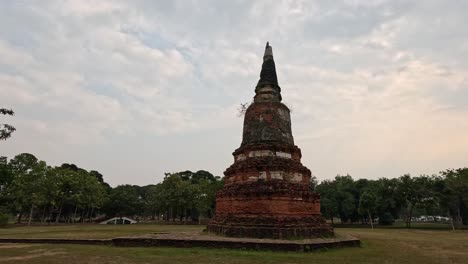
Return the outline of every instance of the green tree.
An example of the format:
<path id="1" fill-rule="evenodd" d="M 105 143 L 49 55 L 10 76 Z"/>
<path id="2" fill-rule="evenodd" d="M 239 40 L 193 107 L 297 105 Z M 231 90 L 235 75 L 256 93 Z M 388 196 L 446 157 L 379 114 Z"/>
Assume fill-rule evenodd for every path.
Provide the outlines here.
<path id="1" fill-rule="evenodd" d="M 331 180 L 325 180 L 316 186 L 316 191 L 320 194 L 321 198 L 320 200 L 321 206 L 321 213 L 327 218 L 331 219 L 332 225 L 334 217 L 339 215 L 338 207 L 338 203 L 336 195 L 336 182 Z"/>
<path id="2" fill-rule="evenodd" d="M 333 181 L 328 180 L 324 181 L 317 186 L 316 190 L 321 196 L 321 212 L 327 217 L 333 219 L 334 216 L 339 216 L 342 222 L 352 222 L 358 219 L 357 209 L 359 200 L 358 199 L 359 193 L 356 188 L 354 181 L 350 175 L 343 176 L 337 175 Z"/>
<path id="3" fill-rule="evenodd" d="M 10 166 L 8 163 L 7 157 L 0 156 L 0 186 L 4 186 L 4 188 L 11 183 L 11 182 L 13 178 L 13 174 L 11 170 Z"/>
<path id="4" fill-rule="evenodd" d="M 441 172 L 445 182 L 442 190 L 442 194 L 440 198 L 441 205 L 447 209 L 456 225 L 468 224 L 468 168 L 461 168 L 457 169 L 451 169 Z"/>
<path id="5" fill-rule="evenodd" d="M 73 203 L 77 193 L 80 192 L 75 188 L 80 187 L 75 181 L 76 175 L 76 171 L 66 168 L 60 167 L 56 167 L 51 170 L 49 170 L 48 179 L 51 183 L 50 183 L 53 188 L 51 189 L 56 191 L 51 193 L 51 204 L 56 212 L 55 221 L 57 223 L 59 222 L 62 216 L 64 209 L 67 208 L 67 205 L 73 208 L 75 207 Z"/>
<path id="6" fill-rule="evenodd" d="M 151 218 L 151 220 L 155 220 L 157 217 L 158 221 L 163 210 L 161 195 L 162 191 L 161 188 L 161 184 L 159 183 L 160 184 L 146 186 L 145 190 L 146 194 L 144 199 L 143 200 L 145 208 L 145 209 L 149 214 Z"/>
<path id="7" fill-rule="evenodd" d="M 365 191 L 365 192 L 361 194 L 359 202 L 359 213 L 364 216 L 367 216 L 372 229 L 374 228 L 373 223 L 373 219 L 372 215 L 374 214 L 376 207 L 376 199 L 375 195 L 371 192 L 369 191 Z"/>
<path id="8" fill-rule="evenodd" d="M 376 201 L 376 212 L 379 218 L 379 223 L 382 224 L 382 220 L 386 219 L 390 219 L 389 215 L 391 215 L 391 218 L 397 218 L 403 203 L 403 199 L 399 195 L 398 189 L 399 185 L 398 179 L 393 179 L 379 178 L 373 185 L 373 192 L 375 193 Z M 385 221 L 385 225 L 393 222 L 391 221 Z"/>
<path id="9" fill-rule="evenodd" d="M 96 209 L 101 208 L 108 195 L 104 187 L 95 176 L 83 169 L 76 169 L 66 166 L 61 166 L 48 169 L 46 180 L 48 188 L 46 192 L 47 202 L 46 206 L 56 212 L 55 222 L 58 223 L 63 214 L 64 208 L 67 213 L 68 219 L 72 222 L 76 222 L 78 218 L 82 223 L 87 219 L 89 220 L 94 214 Z"/>
<path id="10" fill-rule="evenodd" d="M 6 157 L 0 156 L 0 196 L 2 195 L 2 191 L 6 190 L 11 183 L 13 179 L 14 175 L 12 172 L 11 168 Z"/>
<path id="11" fill-rule="evenodd" d="M 336 200 L 338 204 L 338 210 L 340 218 L 343 222 L 353 221 L 358 219 L 357 209 L 359 200 L 357 199 L 358 194 L 355 188 L 354 181 L 350 175 L 342 176 L 339 175 L 335 177 L 336 185 Z"/>
<path id="12" fill-rule="evenodd" d="M 402 204 L 405 208 L 405 212 L 406 224 L 407 228 L 411 228 L 412 219 L 414 209 L 418 207 L 423 207 L 425 201 L 431 198 L 430 185 L 430 178 L 424 174 L 419 177 L 412 178 L 409 174 L 405 174 L 399 178 L 398 194 L 402 200 Z"/>
<path id="13" fill-rule="evenodd" d="M 215 208 L 216 202 L 216 193 L 222 188 L 224 183 L 218 177 L 211 180 L 205 179 L 199 182 L 196 187 L 197 188 L 196 197 L 196 208 L 200 215 L 199 221 L 201 221 L 201 217 L 210 218 L 214 215 Z"/>
<path id="14" fill-rule="evenodd" d="M 7 195 L 7 191 L 10 187 L 14 176 L 11 169 L 7 159 L 6 157 L 0 157 L 0 215 L 3 211 L 5 213 L 10 209 L 7 205 L 11 203 L 9 198 L 12 198 Z"/>
<path id="15" fill-rule="evenodd" d="M 158 211 L 163 212 L 166 220 L 172 219 L 174 221 L 177 216 L 181 219 L 190 219 L 193 221 L 200 220 L 204 217 L 210 217 L 214 214 L 216 192 L 221 188 L 223 183 L 220 177 L 214 175 L 207 171 L 200 170 L 196 172 L 185 171 L 174 173 L 165 173 L 165 177 L 163 181 L 154 188 L 155 193 L 151 195 L 151 202 Z"/>
<path id="16" fill-rule="evenodd" d="M 44 201 L 45 178 L 47 167 L 46 163 L 44 161 L 40 161 L 33 155 L 28 153 L 24 153 L 16 156 L 10 160 L 10 166 L 14 175 L 11 186 L 9 189 L 10 194 L 19 213 L 18 221 L 20 223 L 23 210 L 29 207 L 29 216 L 28 225 L 30 225 L 32 220 L 34 209 Z"/>
<path id="17" fill-rule="evenodd" d="M 74 218 L 78 217 L 77 216 L 77 209 L 81 212 L 78 218 L 83 222 L 89 218 L 96 208 L 100 208 L 103 204 L 105 199 L 106 193 L 105 189 L 100 183 L 97 178 L 85 171 L 77 171 L 74 183 L 76 183 L 79 185 L 74 186 L 75 191 L 72 195 L 71 198 L 75 205 L 75 209 Z"/>
<path id="18" fill-rule="evenodd" d="M 107 216 L 117 216 L 119 217 L 128 216 L 132 217 L 139 214 L 144 206 L 138 191 L 139 186 L 131 185 L 120 185 L 115 188 L 111 190 L 108 200 L 104 206 L 104 210 Z"/>
<path id="19" fill-rule="evenodd" d="M 12 133 L 17 129 L 11 125 L 7 124 L 0 124 L 0 140 L 5 140 L 10 137 Z M 0 114 L 5 115 L 9 115 L 13 116 L 14 115 L 14 111 L 10 109 L 0 108 Z"/>

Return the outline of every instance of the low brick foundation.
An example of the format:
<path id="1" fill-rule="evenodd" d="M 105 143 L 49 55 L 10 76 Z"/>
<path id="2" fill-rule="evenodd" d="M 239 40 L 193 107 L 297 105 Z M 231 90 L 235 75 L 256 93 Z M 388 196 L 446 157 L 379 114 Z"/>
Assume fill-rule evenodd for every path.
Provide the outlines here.
<path id="1" fill-rule="evenodd" d="M 139 237 L 124 237 L 109 239 L 63 239 L 41 238 L 0 238 L 0 243 L 48 244 L 66 244 L 89 245 L 109 245 L 121 247 L 174 247 L 189 248 L 193 247 L 208 248 L 245 249 L 252 250 L 292 251 L 307 252 L 315 250 L 343 247 L 356 247 L 360 246 L 360 240 L 353 237 L 346 237 L 318 239 L 290 240 L 270 239 L 236 238 L 226 237 L 196 234 L 170 234 L 150 235 Z"/>
<path id="2" fill-rule="evenodd" d="M 39 244 L 72 244 L 93 245 L 111 245 L 112 243 L 112 239 L 69 239 L 49 238 L 0 238 L 0 243 L 16 243 Z"/>
<path id="3" fill-rule="evenodd" d="M 208 232 L 231 237 L 271 238 L 276 239 L 283 239 L 314 238 L 329 237 L 333 236 L 333 230 L 325 221 L 321 215 L 295 216 L 278 216 L 273 215 L 260 217 L 254 216 L 228 216 L 224 217 L 220 216 L 210 222 L 207 228 Z"/>
<path id="4" fill-rule="evenodd" d="M 265 238 L 281 239 L 300 238 L 308 238 L 325 237 L 329 235 L 333 235 L 333 231 L 326 227 L 322 228 L 314 226 L 313 227 L 293 228 L 284 228 L 262 227 L 255 226 L 251 227 L 239 226 L 224 226 L 220 225 L 210 224 L 208 227 L 208 231 L 213 233 L 227 236 L 232 237 L 242 237 Z"/>
<path id="5" fill-rule="evenodd" d="M 243 239 L 231 240 L 223 238 L 217 239 L 186 239 L 140 238 L 117 238 L 112 240 L 115 246 L 128 247 L 156 247 L 160 246 L 190 248 L 192 247 L 211 248 L 221 248 L 236 249 L 259 250 L 286 251 L 291 251 L 308 252 L 316 250 L 325 249 L 345 247 L 360 247 L 360 240 L 353 238 L 331 239 L 327 239 L 300 241 L 280 240 L 268 240 L 266 241 L 250 239 Z"/>

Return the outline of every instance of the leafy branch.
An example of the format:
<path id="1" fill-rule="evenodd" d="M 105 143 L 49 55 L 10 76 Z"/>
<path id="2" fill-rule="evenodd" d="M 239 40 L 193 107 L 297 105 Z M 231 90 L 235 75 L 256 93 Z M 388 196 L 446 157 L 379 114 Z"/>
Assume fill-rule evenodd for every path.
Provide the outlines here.
<path id="1" fill-rule="evenodd" d="M 16 131 L 16 128 L 11 125 L 7 124 L 0 124 L 0 140 L 5 140 L 10 137 L 13 132 Z M 0 108 L 0 114 L 13 116 L 14 115 L 14 111 L 10 109 Z"/>

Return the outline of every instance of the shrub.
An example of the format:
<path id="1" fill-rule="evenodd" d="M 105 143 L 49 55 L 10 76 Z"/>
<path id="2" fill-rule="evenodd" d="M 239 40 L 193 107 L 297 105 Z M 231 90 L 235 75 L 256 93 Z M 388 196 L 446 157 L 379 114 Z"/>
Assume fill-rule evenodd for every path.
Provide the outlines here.
<path id="1" fill-rule="evenodd" d="M 0 213 L 0 227 L 5 227 L 8 223 L 9 219 L 9 215 L 4 213 Z"/>
<path id="2" fill-rule="evenodd" d="M 380 217 L 379 218 L 379 224 L 382 225 L 392 225 L 395 221 L 393 215 L 390 213 L 387 212 L 385 213 Z"/>

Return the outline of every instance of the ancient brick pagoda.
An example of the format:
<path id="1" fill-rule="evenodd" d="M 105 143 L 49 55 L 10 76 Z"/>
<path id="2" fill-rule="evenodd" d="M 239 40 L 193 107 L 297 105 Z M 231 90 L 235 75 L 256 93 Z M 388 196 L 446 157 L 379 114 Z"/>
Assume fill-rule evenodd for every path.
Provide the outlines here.
<path id="1" fill-rule="evenodd" d="M 311 171 L 301 164 L 301 151 L 294 143 L 291 128 L 290 109 L 282 103 L 281 90 L 278 84 L 271 46 L 267 43 L 264 56 L 260 78 L 255 90 L 254 102 L 249 106 L 245 113 L 243 133 L 243 139 L 241 145 L 233 154 L 235 162 L 225 172 L 225 184 L 222 190 L 217 193 L 216 200 L 216 216 L 208 225 L 208 231 L 232 237 L 284 238 L 304 237 L 302 238 L 318 237 L 333 234 L 333 230 L 325 221 L 320 212 L 320 196 L 311 190 L 310 185 Z"/>

